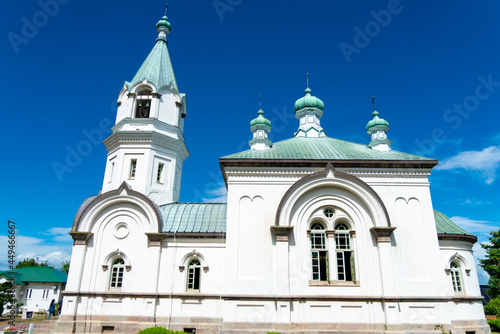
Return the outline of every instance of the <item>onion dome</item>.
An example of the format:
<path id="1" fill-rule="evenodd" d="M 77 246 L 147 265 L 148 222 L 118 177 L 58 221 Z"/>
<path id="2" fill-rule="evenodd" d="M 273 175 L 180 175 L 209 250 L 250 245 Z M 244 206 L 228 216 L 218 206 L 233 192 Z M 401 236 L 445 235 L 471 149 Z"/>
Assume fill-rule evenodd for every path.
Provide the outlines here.
<path id="1" fill-rule="evenodd" d="M 305 91 L 305 96 L 299 99 L 295 102 L 294 111 L 296 113 L 300 110 L 306 108 L 316 108 L 322 111 L 323 111 L 324 107 L 324 103 L 318 98 L 314 96 L 311 95 L 311 90 L 308 86 Z"/>
<path id="2" fill-rule="evenodd" d="M 171 28 L 171 25 L 166 15 L 165 15 L 157 22 L 156 27 L 158 31 L 159 32 L 161 28 L 168 29 L 170 32 Z"/>
<path id="3" fill-rule="evenodd" d="M 265 150 L 269 149 L 272 145 L 272 143 L 269 139 L 269 133 L 271 129 L 271 122 L 263 116 L 264 112 L 261 108 L 258 112 L 258 117 L 254 119 L 250 122 L 250 129 L 252 133 L 252 138 L 249 142 L 249 145 L 252 150 Z"/>
<path id="4" fill-rule="evenodd" d="M 250 122 L 251 130 L 252 132 L 253 130 L 251 129 L 255 126 L 259 126 L 257 125 L 264 126 L 270 128 L 271 126 L 271 122 L 263 116 L 264 112 L 261 108 L 258 112 L 258 117 L 254 119 Z"/>
<path id="5" fill-rule="evenodd" d="M 368 122 L 366 126 L 366 129 L 369 134 L 370 132 L 370 130 L 375 130 L 375 127 L 384 127 L 387 129 L 384 131 L 388 131 L 389 127 L 389 123 L 383 119 L 382 119 L 378 117 L 379 114 L 376 110 L 372 113 L 373 119 Z M 383 130 L 382 128 L 379 129 Z"/>

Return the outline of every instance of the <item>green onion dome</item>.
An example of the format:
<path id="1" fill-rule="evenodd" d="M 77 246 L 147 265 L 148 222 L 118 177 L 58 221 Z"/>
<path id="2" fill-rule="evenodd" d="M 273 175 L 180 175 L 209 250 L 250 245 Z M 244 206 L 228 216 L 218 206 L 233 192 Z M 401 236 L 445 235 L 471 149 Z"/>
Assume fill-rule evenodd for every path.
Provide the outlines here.
<path id="1" fill-rule="evenodd" d="M 251 127 L 259 125 L 264 125 L 270 127 L 271 127 L 271 122 L 263 116 L 264 112 L 263 110 L 259 110 L 258 113 L 258 117 L 254 119 L 250 122 L 250 125 Z"/>
<path id="2" fill-rule="evenodd" d="M 305 91 L 305 96 L 299 99 L 295 102 L 294 112 L 296 113 L 297 111 L 302 109 L 305 108 L 316 108 L 322 111 L 323 111 L 324 107 L 324 103 L 318 98 L 313 96 L 311 96 L 311 91 L 308 87 Z"/>
<path id="3" fill-rule="evenodd" d="M 166 15 L 162 17 L 162 19 L 157 22 L 156 26 L 157 30 L 161 28 L 159 27 L 163 27 L 169 30 L 171 30 L 171 25 Z"/>
<path id="4" fill-rule="evenodd" d="M 367 123 L 366 128 L 367 131 L 375 127 L 381 126 L 384 127 L 389 128 L 389 123 L 383 119 L 382 119 L 378 117 L 379 113 L 375 110 L 372 114 L 373 115 L 373 119 Z"/>

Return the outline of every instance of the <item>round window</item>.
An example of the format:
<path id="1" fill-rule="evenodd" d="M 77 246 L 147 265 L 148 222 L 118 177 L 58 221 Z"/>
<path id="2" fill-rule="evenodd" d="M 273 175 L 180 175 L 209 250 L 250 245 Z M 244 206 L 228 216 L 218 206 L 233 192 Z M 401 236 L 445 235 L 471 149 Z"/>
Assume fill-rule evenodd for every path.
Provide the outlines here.
<path id="1" fill-rule="evenodd" d="M 335 210 L 332 208 L 328 207 L 323 210 L 323 214 L 328 218 L 332 218 L 335 214 Z"/>

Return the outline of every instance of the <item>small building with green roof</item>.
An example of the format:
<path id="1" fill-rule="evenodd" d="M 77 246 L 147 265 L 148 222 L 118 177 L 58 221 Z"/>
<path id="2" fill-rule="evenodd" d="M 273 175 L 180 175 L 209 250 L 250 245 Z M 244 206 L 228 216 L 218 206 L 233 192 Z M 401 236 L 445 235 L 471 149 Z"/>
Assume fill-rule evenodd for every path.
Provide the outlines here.
<path id="1" fill-rule="evenodd" d="M 303 96 L 298 85 L 294 112 L 298 129 L 288 139 L 272 142 L 273 125 L 265 116 L 265 106 L 248 113 L 250 141 L 248 150 L 230 152 L 219 159 L 228 198 L 224 203 L 179 203 L 180 183 L 183 164 L 188 155 L 183 132 L 186 113 L 186 96 L 179 92 L 168 51 L 166 38 L 172 27 L 166 15 L 155 25 L 158 33 L 153 49 L 130 82 L 125 82 L 118 98 L 118 111 L 113 133 L 103 141 L 108 151 L 102 191 L 84 201 L 76 214 L 71 232 L 74 242 L 63 310 L 56 327 L 56 333 L 110 332 L 135 333 L 146 327 L 163 326 L 175 330 L 194 330 L 198 333 L 388 333 L 432 333 L 437 323 L 456 333 L 490 333 L 485 319 L 472 248 L 477 238 L 434 209 L 431 196 L 429 178 L 438 160 L 393 150 L 388 136 L 389 124 L 376 109 L 359 112 L 359 118 L 366 119 L 366 127 L 342 123 L 356 132 L 369 134 L 364 142 L 356 143 L 328 136 L 321 123 L 322 114 L 334 112 L 328 106 L 329 96 L 314 97 L 308 81 Z M 396 112 L 383 111 L 384 117 L 398 117 Z M 246 134 L 235 134 L 232 140 L 241 141 Z"/>
<path id="2" fill-rule="evenodd" d="M 61 301 L 62 297 L 61 293 L 64 289 L 67 281 L 67 274 L 61 271 L 45 266 L 31 266 L 10 270 L 0 272 L 0 283 L 14 279 L 15 287 L 15 292 L 18 306 L 21 302 L 24 308 L 29 312 L 47 311 L 53 298 L 57 302 Z"/>

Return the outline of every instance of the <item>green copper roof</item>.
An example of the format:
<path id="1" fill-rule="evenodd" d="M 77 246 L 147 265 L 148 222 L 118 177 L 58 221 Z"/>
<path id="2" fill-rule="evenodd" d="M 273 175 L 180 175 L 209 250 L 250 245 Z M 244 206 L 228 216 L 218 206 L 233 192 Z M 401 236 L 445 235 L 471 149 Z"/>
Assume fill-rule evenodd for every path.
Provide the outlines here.
<path id="1" fill-rule="evenodd" d="M 294 160 L 298 159 L 319 160 L 378 160 L 393 161 L 397 160 L 420 161 L 434 161 L 434 159 L 427 158 L 415 155 L 394 151 L 382 152 L 371 149 L 365 145 L 355 143 L 329 137 L 315 138 L 294 137 L 283 141 L 273 143 L 273 146 L 267 150 L 249 150 L 234 154 L 222 157 L 221 160 L 226 159 L 289 159 Z"/>
<path id="2" fill-rule="evenodd" d="M 470 235 L 472 236 L 475 235 L 464 230 L 455 224 L 452 220 L 442 213 L 438 211 L 434 210 L 434 216 L 437 232 L 439 234 L 453 234 Z"/>
<path id="3" fill-rule="evenodd" d="M 163 217 L 163 225 L 162 232 L 177 232 L 181 233 L 185 232 L 202 233 L 217 233 L 226 232 L 226 221 L 227 205 L 218 203 L 173 203 L 159 207 Z"/>
<path id="4" fill-rule="evenodd" d="M 30 282 L 37 282 L 60 283 L 65 283 L 67 280 L 67 274 L 57 270 L 45 266 L 37 267 L 26 267 L 13 270 L 6 271 L 0 272 L 0 275 L 4 275 L 10 277 L 15 276 L 16 280 L 15 281 L 17 285 L 25 285 Z"/>
<path id="5" fill-rule="evenodd" d="M 368 131 L 372 128 L 378 126 L 383 126 L 389 128 L 389 123 L 383 119 L 382 119 L 378 117 L 379 113 L 375 110 L 372 114 L 373 115 L 373 119 L 369 121 L 367 125 L 366 126 L 367 131 Z"/>
<path id="6" fill-rule="evenodd" d="M 171 83 L 177 92 L 178 88 L 174 74 L 168 50 L 166 40 L 158 38 L 154 47 L 128 86 L 130 88 L 146 79 L 149 83 L 153 84 L 158 91 L 163 86 L 169 86 Z"/>
<path id="7" fill-rule="evenodd" d="M 295 114 L 298 110 L 305 108 L 315 108 L 320 109 L 322 112 L 324 108 L 324 104 L 319 98 L 312 96 L 311 95 L 311 90 L 308 88 L 306 88 L 305 93 L 306 95 L 295 102 L 294 110 Z"/>

